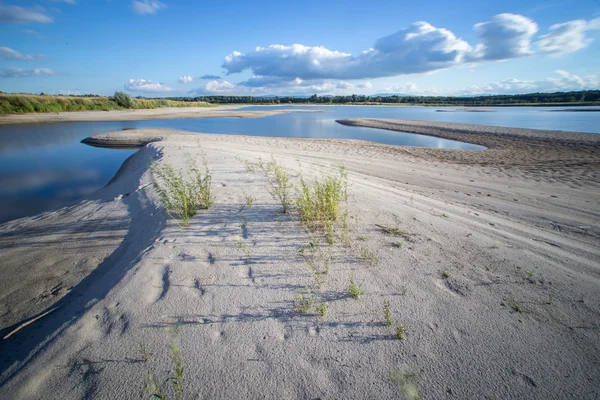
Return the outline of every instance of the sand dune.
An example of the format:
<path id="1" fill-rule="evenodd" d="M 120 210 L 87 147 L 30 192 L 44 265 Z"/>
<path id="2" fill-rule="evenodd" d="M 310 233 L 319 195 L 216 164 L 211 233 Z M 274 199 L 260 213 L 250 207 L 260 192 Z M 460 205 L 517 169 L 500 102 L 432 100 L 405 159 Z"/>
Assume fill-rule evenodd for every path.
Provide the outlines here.
<path id="1" fill-rule="evenodd" d="M 168 130 L 130 130 L 94 137 L 94 145 L 144 144 L 123 166 L 113 181 L 95 195 L 74 206 L 0 225 L 0 272 L 4 289 L 0 296 L 0 327 L 3 336 L 26 319 L 58 305 L 59 309 L 0 343 L 1 365 L 0 398 L 148 398 L 148 376 L 155 376 L 172 398 L 174 388 L 163 380 L 174 375 L 175 363 L 170 343 L 177 342 L 182 354 L 184 398 L 399 398 L 410 393 L 413 385 L 422 398 L 599 398 L 600 331 L 598 327 L 600 274 L 600 194 L 598 176 L 598 142 L 594 135 L 513 131 L 506 128 L 422 125 L 415 122 L 370 120 L 351 124 L 420 132 L 485 145 L 488 151 L 407 148 L 348 140 L 289 139 L 188 133 Z M 284 214 L 268 192 L 265 176 L 247 169 L 245 162 L 272 156 L 282 163 L 297 184 L 300 160 L 305 177 L 323 176 L 343 162 L 349 172 L 350 247 L 337 240 L 331 248 L 323 244 L 314 260 L 323 264 L 323 254 L 331 253 L 330 273 L 318 288 L 300 250 L 315 238 L 299 223 L 297 213 Z M 166 216 L 151 178 L 150 162 L 187 170 L 187 158 L 200 167 L 204 155 L 212 174 L 216 206 L 197 214 L 187 228 Z M 299 314 L 293 309 L 296 294 L 311 285 L 317 301 L 329 304 L 326 316 Z M 407 329 L 402 342 L 384 322 L 383 299 L 389 300 L 392 318 Z M 352 276 L 366 293 L 356 301 L 345 292 Z M 409 234 L 405 237 L 388 236 L 378 226 L 397 224 Z M 245 194 L 256 199 L 252 208 L 245 207 Z"/>

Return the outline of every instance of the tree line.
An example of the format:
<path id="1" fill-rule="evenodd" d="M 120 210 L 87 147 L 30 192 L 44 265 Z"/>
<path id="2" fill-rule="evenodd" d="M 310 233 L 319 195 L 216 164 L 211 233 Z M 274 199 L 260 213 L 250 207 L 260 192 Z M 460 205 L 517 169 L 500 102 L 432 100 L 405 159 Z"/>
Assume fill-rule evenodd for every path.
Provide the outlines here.
<path id="1" fill-rule="evenodd" d="M 600 90 L 579 91 L 548 93 L 538 93 L 507 95 L 496 95 L 465 97 L 453 96 L 376 95 L 372 96 L 364 95 L 324 96 L 313 95 L 309 97 L 303 97 L 285 96 L 281 97 L 227 96 L 217 95 L 190 97 L 168 97 L 169 100 L 188 102 L 208 102 L 214 104 L 258 104 L 262 105 L 279 104 L 393 104 L 471 106 L 482 106 L 503 105 L 572 103 L 583 104 L 600 104 Z"/>

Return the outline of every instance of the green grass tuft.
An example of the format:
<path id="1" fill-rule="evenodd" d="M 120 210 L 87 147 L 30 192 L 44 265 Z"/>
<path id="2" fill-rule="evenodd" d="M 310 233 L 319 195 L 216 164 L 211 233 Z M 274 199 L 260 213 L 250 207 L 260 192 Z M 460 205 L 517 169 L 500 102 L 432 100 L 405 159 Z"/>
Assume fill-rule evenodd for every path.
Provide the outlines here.
<path id="1" fill-rule="evenodd" d="M 362 289 L 361 285 L 357 285 L 354 280 L 354 276 L 350 278 L 350 283 L 347 289 L 347 293 L 354 299 L 359 299 L 364 293 L 364 289 Z"/>

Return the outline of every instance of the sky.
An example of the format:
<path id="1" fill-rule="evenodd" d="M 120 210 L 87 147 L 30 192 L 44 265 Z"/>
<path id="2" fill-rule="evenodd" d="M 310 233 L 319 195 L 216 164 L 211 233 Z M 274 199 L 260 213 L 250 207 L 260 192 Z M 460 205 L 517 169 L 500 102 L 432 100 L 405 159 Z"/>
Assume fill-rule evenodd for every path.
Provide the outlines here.
<path id="1" fill-rule="evenodd" d="M 117 91 L 126 91 L 133 96 L 162 97 L 214 95 L 345 95 L 349 94 L 484 95 L 599 89 L 600 84 L 600 0 L 481 0 L 475 1 L 281 0 L 198 1 L 176 0 L 0 0 L 0 92 L 110 95 Z"/>

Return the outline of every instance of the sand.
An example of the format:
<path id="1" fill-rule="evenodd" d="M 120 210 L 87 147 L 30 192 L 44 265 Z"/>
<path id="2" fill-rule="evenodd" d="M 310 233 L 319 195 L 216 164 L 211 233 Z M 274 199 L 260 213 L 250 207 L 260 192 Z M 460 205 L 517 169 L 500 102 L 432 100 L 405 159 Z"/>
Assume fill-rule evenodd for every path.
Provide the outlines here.
<path id="1" fill-rule="evenodd" d="M 181 118 L 209 118 L 224 117 L 247 118 L 255 118 L 283 114 L 293 112 L 325 112 L 321 110 L 239 110 L 239 108 L 247 107 L 247 105 L 236 106 L 232 105 L 221 105 L 214 107 L 197 107 L 175 108 L 144 109 L 126 110 L 94 111 L 49 113 L 35 113 L 0 115 L 0 125 L 13 124 L 48 123 L 71 122 L 123 121 L 138 120 L 174 119 Z"/>
<path id="2" fill-rule="evenodd" d="M 470 108 L 464 108 L 462 109 L 439 109 L 435 111 L 438 112 L 475 112 L 473 113 L 482 112 L 497 112 L 494 110 L 490 109 Z"/>
<path id="3" fill-rule="evenodd" d="M 145 144 L 128 159 L 110 184 L 79 204 L 0 225 L 0 271 L 3 289 L 0 298 L 0 327 L 2 336 L 27 319 L 58 305 L 59 309 L 0 343 L 1 365 L 0 398 L 31 399 L 80 399 L 149 398 L 148 377 L 153 375 L 173 399 L 175 389 L 164 380 L 173 376 L 176 365 L 170 345 L 175 341 L 182 357 L 184 398 L 332 398 L 403 398 L 414 389 L 424 398 L 598 398 L 600 394 L 600 301 L 600 226 L 597 140 L 591 135 L 430 124 L 428 129 L 423 122 L 362 120 L 351 123 L 427 131 L 432 135 L 467 140 L 490 148 L 483 151 L 408 148 L 348 140 L 287 139 L 187 133 L 160 129 L 122 131 L 95 137 L 96 145 Z M 330 250 L 323 240 L 313 260 L 322 269 L 326 253 L 332 256 L 328 274 L 318 288 L 300 249 L 316 241 L 298 221 L 297 213 L 282 214 L 261 173 L 248 170 L 244 162 L 272 156 L 282 163 L 297 184 L 300 160 L 305 178 L 324 175 L 344 163 L 349 173 L 350 247 L 337 240 Z M 190 161 L 200 167 L 204 156 L 212 174 L 216 205 L 197 214 L 186 228 L 166 216 L 151 178 L 150 162 L 186 170 Z M 317 300 L 329 304 L 326 317 L 295 312 L 294 296 L 310 285 Z M 364 288 L 365 294 L 356 301 L 345 293 L 351 277 Z M 397 225 L 409 233 L 406 237 L 389 237 L 377 225 Z M 385 326 L 383 299 L 388 299 L 394 326 Z M 404 340 L 395 338 L 395 323 L 407 329 Z M 246 207 L 245 195 L 255 197 L 253 208 Z M 562 160 L 554 146 L 569 152 Z M 571 163 L 580 151 L 579 165 Z"/>

